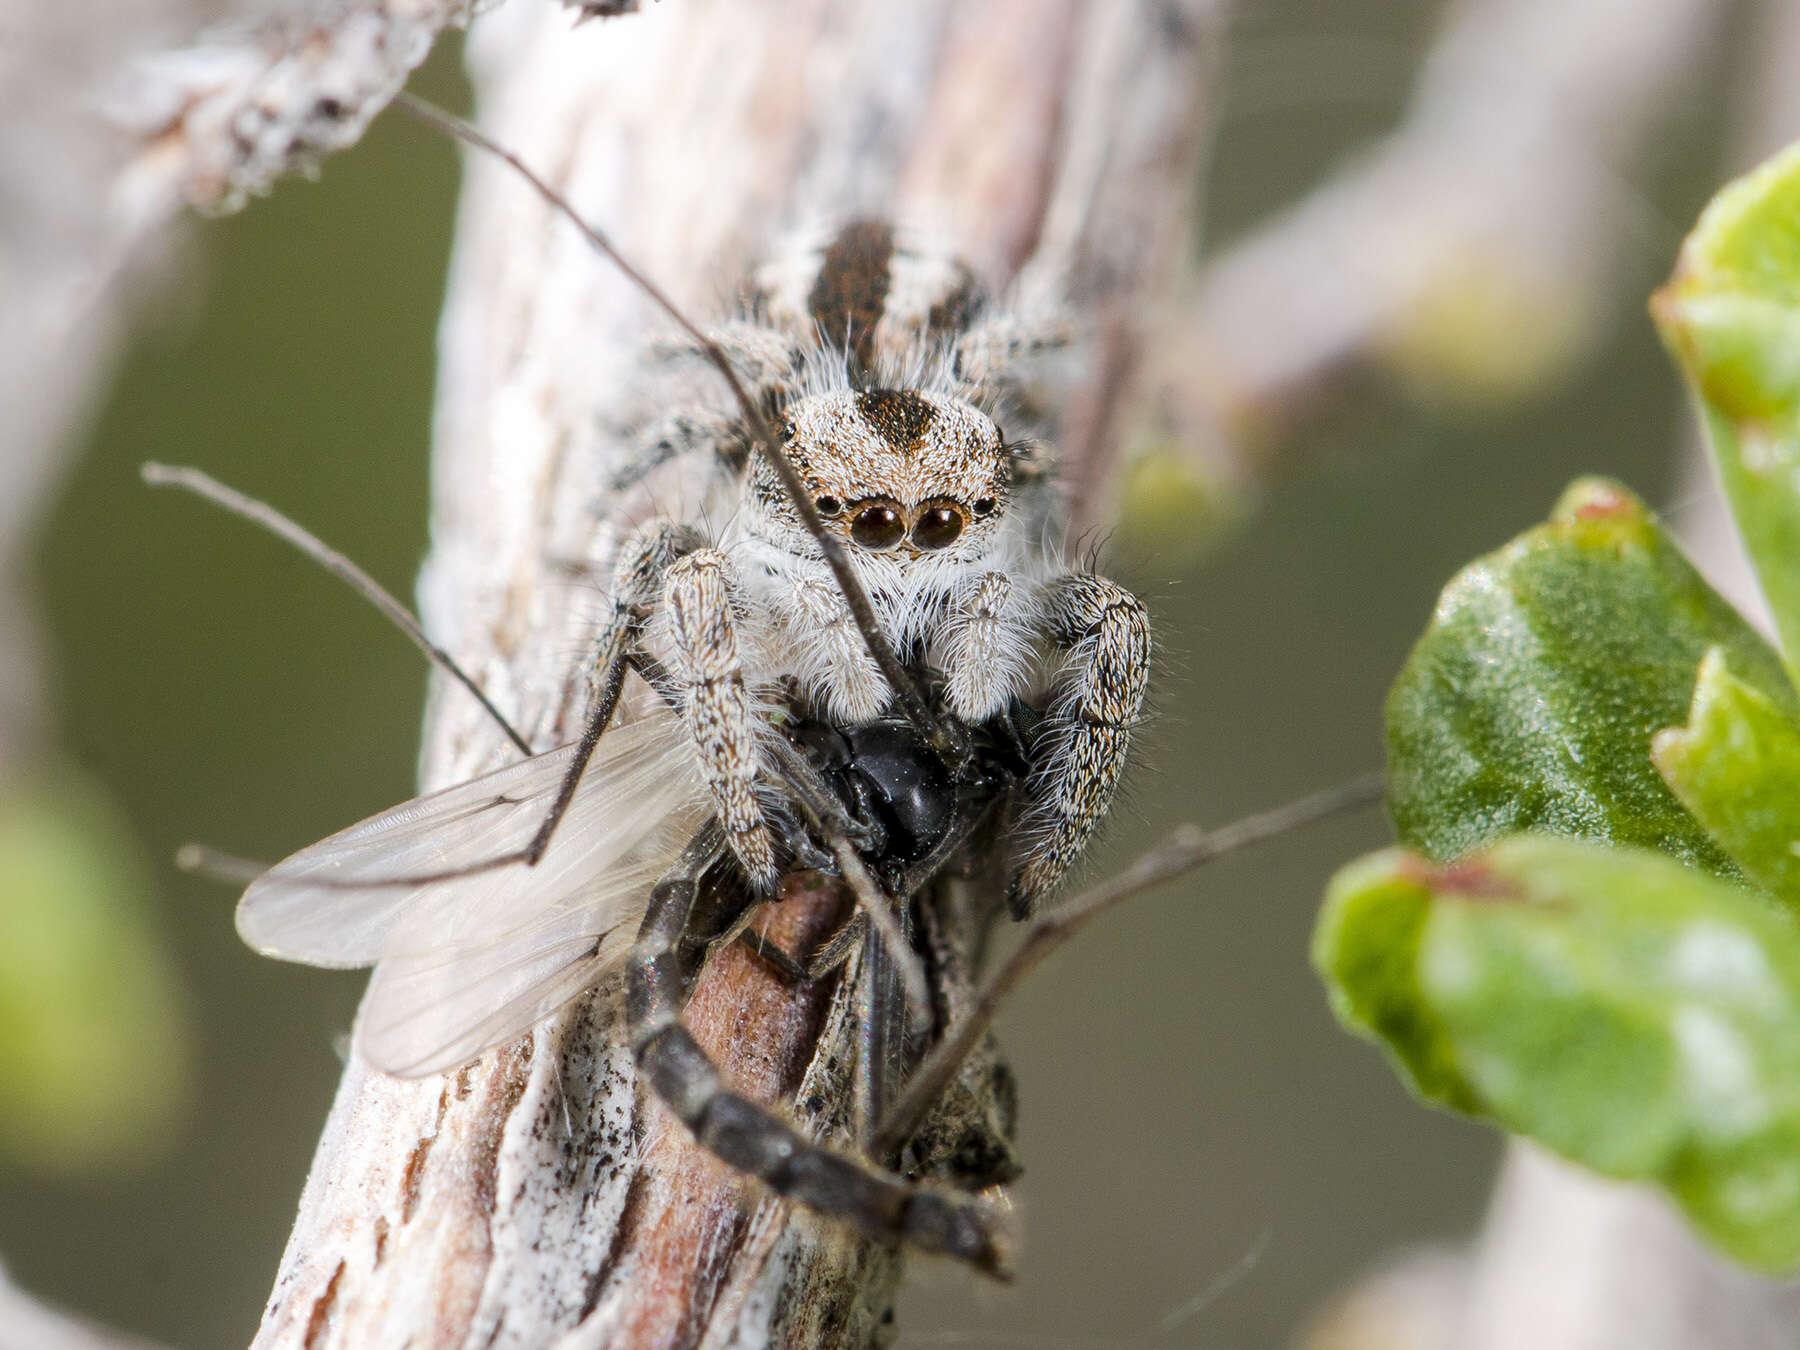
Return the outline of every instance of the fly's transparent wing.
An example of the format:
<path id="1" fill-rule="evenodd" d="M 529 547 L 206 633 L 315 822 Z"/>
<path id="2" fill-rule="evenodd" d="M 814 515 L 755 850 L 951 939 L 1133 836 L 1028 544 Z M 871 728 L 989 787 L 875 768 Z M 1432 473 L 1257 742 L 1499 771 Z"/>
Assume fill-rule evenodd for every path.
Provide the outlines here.
<path id="1" fill-rule="evenodd" d="M 705 817 L 704 800 L 677 724 L 664 714 L 603 736 L 553 842 L 536 868 L 516 864 L 473 875 L 405 885 L 379 884 L 383 879 L 456 870 L 522 848 L 542 822 L 573 752 L 566 747 L 394 808 L 297 853 L 251 884 L 238 907 L 238 928 L 248 943 L 265 954 L 330 966 L 377 965 L 358 1021 L 357 1050 L 375 1068 L 408 1077 L 454 1068 L 529 1029 L 602 977 L 628 951 L 650 889 Z"/>
<path id="2" fill-rule="evenodd" d="M 446 947 L 422 954 L 385 957 L 377 965 L 357 1021 L 358 1052 L 374 1067 L 401 1076 L 417 1076 L 452 1069 L 525 1032 L 616 967 L 632 946 L 652 885 L 673 863 L 699 823 L 702 812 L 687 805 L 645 836 L 639 846 L 567 903 L 560 903 L 487 945 Z"/>
<path id="3" fill-rule="evenodd" d="M 247 889 L 238 907 L 237 928 L 247 944 L 263 954 L 322 966 L 356 967 L 392 958 L 429 958 L 502 946 L 547 950 L 576 937 L 601 937 L 619 924 L 626 906 L 640 904 L 658 863 L 672 857 L 671 832 L 693 828 L 703 798 L 677 724 L 664 713 L 604 735 L 551 845 L 537 866 L 511 865 L 463 877 L 406 885 L 380 884 L 383 879 L 446 872 L 523 848 L 544 818 L 572 752 L 566 747 L 403 804 L 302 850 L 269 870 Z"/>
<path id="4" fill-rule="evenodd" d="M 455 1069 L 490 1048 L 516 1038 L 602 978 L 628 951 L 636 925 L 623 923 L 604 938 L 578 937 L 532 943 L 504 943 L 486 948 L 384 960 L 377 966 L 358 1017 L 356 1045 L 361 1056 L 375 1068 L 406 1078 Z"/>

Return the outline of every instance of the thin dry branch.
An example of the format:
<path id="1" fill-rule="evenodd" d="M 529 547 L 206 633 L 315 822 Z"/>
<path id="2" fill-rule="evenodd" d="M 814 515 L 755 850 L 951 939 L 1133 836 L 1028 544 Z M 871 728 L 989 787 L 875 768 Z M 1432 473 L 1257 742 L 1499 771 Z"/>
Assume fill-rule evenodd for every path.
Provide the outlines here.
<path id="1" fill-rule="evenodd" d="M 1183 266 L 1220 4 L 1006 0 L 911 5 L 696 1 L 579 28 L 545 7 L 513 6 L 477 24 L 469 48 L 487 129 L 602 223 L 627 255 L 703 317 L 782 230 L 872 209 L 944 230 L 989 277 L 1042 301 L 1063 290 L 1095 335 L 1072 370 L 1061 439 L 1089 516 L 1101 514 L 1120 407 L 1138 363 L 1140 316 Z M 406 1082 L 348 1067 L 309 1180 L 258 1345 L 866 1345 L 884 1339 L 901 1258 L 767 1194 L 711 1159 L 638 1092 L 607 998 L 583 1000 L 525 1039 L 448 1078 Z M 427 627 L 541 743 L 570 731 L 580 687 L 568 660 L 591 636 L 592 607 L 573 602 L 564 574 L 570 558 L 603 572 L 631 520 L 605 517 L 599 491 L 623 450 L 611 435 L 633 354 L 653 327 L 646 301 L 499 165 L 471 163 L 442 342 L 433 551 L 421 588 Z M 842 1126 L 859 1002 L 854 964 L 835 988 L 791 990 L 735 951 L 710 966 L 687 1013 L 691 1026 L 742 1089 L 788 1108 L 813 1131 Z M 423 777 L 430 787 L 495 763 L 497 739 L 458 699 L 440 696 L 428 721 Z M 792 942 L 835 919 L 845 898 L 827 889 L 791 894 L 768 918 Z M 1004 1113 L 965 1090 L 965 1113 Z"/>

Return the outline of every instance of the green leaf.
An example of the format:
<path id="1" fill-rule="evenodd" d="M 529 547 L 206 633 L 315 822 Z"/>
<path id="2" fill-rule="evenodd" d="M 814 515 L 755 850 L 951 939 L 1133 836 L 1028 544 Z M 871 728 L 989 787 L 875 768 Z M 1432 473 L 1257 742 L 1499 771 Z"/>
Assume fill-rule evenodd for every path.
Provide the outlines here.
<path id="1" fill-rule="evenodd" d="M 1769 699 L 1731 674 L 1724 651 L 1715 647 L 1702 662 L 1686 727 L 1665 729 L 1653 739 L 1652 760 L 1671 789 L 1750 878 L 1800 912 L 1800 728 Z"/>
<path id="2" fill-rule="evenodd" d="M 148 912 L 145 876 L 125 827 L 102 796 L 64 773 L 12 783 L 0 797 L 0 1153 L 39 1170 L 73 1172 L 154 1152 L 168 1140 L 166 1127 L 185 1100 L 188 1067 L 184 1020 L 173 974 Z"/>
<path id="3" fill-rule="evenodd" d="M 1700 660 L 1710 648 L 1723 648 L 1733 671 L 1791 717 L 1797 704 L 1776 653 L 1699 577 L 1641 502 L 1620 484 L 1587 478 L 1570 486 L 1549 521 L 1465 569 L 1444 591 L 1430 626 L 1416 645 L 1388 697 L 1390 808 L 1402 841 L 1436 860 L 1453 858 L 1505 834 L 1532 830 L 1653 847 L 1731 878 L 1738 868 L 1664 784 L 1650 758 L 1651 737 L 1686 717 Z"/>
<path id="4" fill-rule="evenodd" d="M 1333 881 L 1314 937 L 1313 956 L 1340 1019 L 1353 1031 L 1380 1043 L 1419 1096 L 1530 1135 L 1566 1157 L 1614 1177 L 1652 1181 L 1666 1187 L 1701 1231 L 1738 1260 L 1773 1271 L 1800 1265 L 1800 927 L 1752 893 L 1654 853 L 1542 836 L 1516 836 L 1459 863 L 1439 866 L 1401 848 L 1374 855 L 1344 868 Z"/>
<path id="5" fill-rule="evenodd" d="M 1675 274 L 1653 299 L 1652 309 L 1665 340 L 1682 365 L 1698 397 L 1726 492 L 1775 620 L 1791 670 L 1800 669 L 1800 544 L 1800 147 L 1796 145 L 1723 190 L 1714 198 L 1684 245 Z"/>

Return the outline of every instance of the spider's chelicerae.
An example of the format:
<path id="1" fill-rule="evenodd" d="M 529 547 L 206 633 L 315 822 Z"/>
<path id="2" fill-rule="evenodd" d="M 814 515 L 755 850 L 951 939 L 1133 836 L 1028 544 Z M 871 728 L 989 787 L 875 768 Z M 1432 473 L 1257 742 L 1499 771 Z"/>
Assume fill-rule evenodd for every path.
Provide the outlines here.
<path id="1" fill-rule="evenodd" d="M 864 940 L 889 994 L 873 996 L 860 1087 L 871 1132 L 906 1049 L 931 1038 L 933 1009 L 903 994 L 925 896 L 952 869 L 986 878 L 1019 918 L 1030 914 L 1074 865 L 1109 807 L 1142 703 L 1151 654 L 1144 606 L 1112 581 L 1055 563 L 1061 516 L 1052 457 L 1037 438 L 1034 368 L 1062 341 L 1058 323 L 1030 323 L 992 301 L 967 266 L 866 219 L 780 256 L 754 276 L 740 317 L 711 334 L 748 396 L 740 405 L 703 366 L 704 344 L 668 343 L 646 357 L 646 388 L 665 412 L 635 428 L 636 454 L 602 490 L 610 518 L 637 521 L 619 547 L 583 741 L 396 809 L 294 855 L 247 890 L 238 919 L 246 940 L 269 954 L 336 965 L 379 963 L 359 1023 L 359 1050 L 378 1067 L 411 1075 L 451 1068 L 516 1035 L 621 965 L 633 1048 L 645 1079 L 706 1148 L 785 1194 L 872 1233 L 997 1269 L 1003 1262 L 993 1216 L 971 1197 L 932 1190 L 808 1141 L 786 1122 L 730 1091 L 680 1018 L 704 959 L 795 866 L 842 872 L 880 913 L 815 954 L 764 953 L 793 978 L 816 977 Z M 759 420 L 773 427 L 817 519 L 809 521 L 757 443 Z M 656 694 L 638 720 L 605 732 L 632 668 Z M 860 619 L 814 528 L 836 540 L 871 610 Z"/>

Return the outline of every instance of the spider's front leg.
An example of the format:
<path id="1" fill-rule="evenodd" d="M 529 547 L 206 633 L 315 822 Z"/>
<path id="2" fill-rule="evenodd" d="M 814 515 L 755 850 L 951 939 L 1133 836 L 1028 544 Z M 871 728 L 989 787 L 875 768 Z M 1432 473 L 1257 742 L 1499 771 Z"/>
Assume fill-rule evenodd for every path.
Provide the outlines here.
<path id="1" fill-rule="evenodd" d="M 1068 667 L 1054 689 L 1034 756 L 1036 763 L 1026 785 L 1027 803 L 1022 832 L 1026 847 L 1007 899 L 1015 917 L 1026 917 L 1075 863 L 1108 809 L 1126 761 L 1131 733 L 1141 709 L 1150 670 L 1151 638 L 1148 614 L 1141 601 L 1117 584 L 1092 574 L 1071 573 L 1050 582 L 1042 596 L 1042 611 L 1050 639 L 1069 654 Z"/>
<path id="2" fill-rule="evenodd" d="M 732 851 L 757 893 L 772 893 L 780 877 L 773 835 L 756 791 L 763 767 L 758 735 L 762 715 L 747 686 L 738 642 L 737 617 L 746 609 L 727 555 L 711 548 L 693 551 L 677 559 L 665 572 L 663 599 L 677 678 L 683 689 L 682 714 L 698 757 L 701 776 Z"/>
<path id="3" fill-rule="evenodd" d="M 710 1057 L 680 1020 L 687 993 L 711 942 L 731 929 L 730 916 L 708 875 L 721 843 L 718 827 L 710 821 L 653 889 L 626 970 L 626 1006 L 632 1047 L 640 1070 L 650 1087 L 704 1148 L 732 1166 L 763 1181 L 774 1191 L 849 1225 L 878 1241 L 901 1241 L 922 1250 L 953 1255 L 999 1277 L 1006 1274 L 1006 1252 L 996 1215 L 979 1202 L 926 1190 L 811 1142 L 772 1112 L 727 1089 Z"/>
<path id="4" fill-rule="evenodd" d="M 723 413 L 676 413 L 641 430 L 632 454 L 610 481 L 609 491 L 619 493 L 637 486 L 666 464 L 701 453 L 728 460 L 732 457 L 731 447 L 738 443 L 734 433 L 735 420 Z"/>

